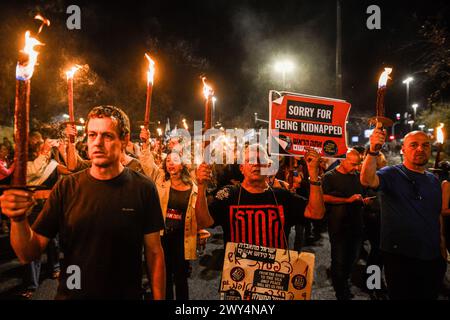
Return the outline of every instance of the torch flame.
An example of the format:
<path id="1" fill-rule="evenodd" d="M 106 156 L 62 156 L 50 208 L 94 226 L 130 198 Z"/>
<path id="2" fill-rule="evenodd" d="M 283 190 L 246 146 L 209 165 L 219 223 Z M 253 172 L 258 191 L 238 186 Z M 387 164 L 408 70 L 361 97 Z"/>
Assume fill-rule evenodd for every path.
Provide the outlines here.
<path id="1" fill-rule="evenodd" d="M 149 62 L 149 68 L 147 74 L 147 83 L 153 85 L 154 76 L 155 70 L 155 63 L 146 52 L 145 55 L 145 56 Z"/>
<path id="2" fill-rule="evenodd" d="M 50 25 L 50 20 L 47 19 L 39 14 L 37 14 L 34 18 L 34 19 L 42 21 L 42 23 L 38 31 L 38 35 L 41 32 L 45 24 L 48 28 Z"/>
<path id="3" fill-rule="evenodd" d="M 34 50 L 34 47 L 40 45 L 45 45 L 35 38 L 31 37 L 29 31 L 26 31 L 25 36 L 25 45 L 21 52 L 26 55 L 26 59 L 23 61 L 19 61 L 16 68 L 16 78 L 19 80 L 28 80 L 32 77 L 34 70 L 34 66 L 36 65 L 37 61 L 38 52 Z"/>
<path id="4" fill-rule="evenodd" d="M 68 71 L 66 71 L 67 79 L 71 79 L 73 78 L 75 73 L 82 67 L 78 65 L 76 65 L 74 66 Z"/>
<path id="5" fill-rule="evenodd" d="M 384 72 L 381 75 L 379 79 L 378 86 L 378 88 L 385 87 L 388 79 L 392 79 L 389 76 L 389 75 L 392 71 L 392 68 L 385 68 Z"/>
<path id="6" fill-rule="evenodd" d="M 442 129 L 443 129 L 444 125 L 443 123 L 440 123 L 440 126 L 436 128 L 436 134 L 437 142 L 441 144 L 445 143 L 444 142 L 444 133 Z"/>
<path id="7" fill-rule="evenodd" d="M 186 120 L 187 119 L 182 119 L 183 125 L 186 130 L 188 130 L 188 126 Z"/>
<path id="8" fill-rule="evenodd" d="M 203 93 L 206 100 L 207 100 L 212 96 L 214 95 L 214 91 L 213 91 L 212 87 L 209 86 L 206 82 L 206 77 L 202 77 L 203 85 L 204 83 L 203 89 Z"/>

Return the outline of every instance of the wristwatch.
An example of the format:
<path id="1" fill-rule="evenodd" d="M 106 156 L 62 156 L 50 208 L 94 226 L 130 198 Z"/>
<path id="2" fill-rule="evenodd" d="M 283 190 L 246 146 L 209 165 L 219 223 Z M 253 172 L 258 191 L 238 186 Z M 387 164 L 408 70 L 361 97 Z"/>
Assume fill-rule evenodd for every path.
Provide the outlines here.
<path id="1" fill-rule="evenodd" d="M 320 179 L 316 181 L 312 181 L 309 176 L 308 179 L 308 180 L 311 185 L 320 186 L 322 185 L 322 183 Z"/>

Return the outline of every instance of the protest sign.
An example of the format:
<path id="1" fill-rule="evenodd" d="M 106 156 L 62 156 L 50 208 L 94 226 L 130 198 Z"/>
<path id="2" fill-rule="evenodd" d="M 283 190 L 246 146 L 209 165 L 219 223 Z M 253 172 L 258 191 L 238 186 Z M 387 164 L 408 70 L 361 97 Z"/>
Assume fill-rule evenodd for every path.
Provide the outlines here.
<path id="1" fill-rule="evenodd" d="M 223 271 L 220 288 L 221 299 L 226 300 L 310 300 L 311 294 L 315 256 L 311 253 L 300 253 L 283 249 L 272 248 L 249 244 L 228 242 L 226 248 Z"/>
<path id="2" fill-rule="evenodd" d="M 341 100 L 290 93 L 286 93 L 282 96 L 274 100 L 270 100 L 269 113 L 270 113 L 269 126 L 270 137 L 269 142 L 272 155 L 275 150 L 280 150 L 274 154 L 292 156 L 304 155 L 308 148 L 314 148 L 322 157 L 337 158 L 344 158 L 347 151 L 346 134 L 346 122 L 351 106 L 348 102 Z M 271 98 L 274 91 L 270 91 Z"/>

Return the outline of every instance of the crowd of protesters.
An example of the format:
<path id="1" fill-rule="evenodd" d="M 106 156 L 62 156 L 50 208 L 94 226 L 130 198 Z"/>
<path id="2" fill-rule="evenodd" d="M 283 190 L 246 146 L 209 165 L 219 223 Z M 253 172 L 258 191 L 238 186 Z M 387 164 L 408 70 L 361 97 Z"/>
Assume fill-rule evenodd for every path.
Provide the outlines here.
<path id="1" fill-rule="evenodd" d="M 243 164 L 195 164 L 187 163 L 183 138 L 174 131 L 164 139 L 152 137 L 147 129 L 142 128 L 137 143 L 130 140 L 130 121 L 124 111 L 112 106 L 99 106 L 92 109 L 87 118 L 84 133 L 79 136 L 74 126 L 68 125 L 60 139 L 35 131 L 30 133 L 27 172 L 27 185 L 42 186 L 44 190 L 33 192 L 16 189 L 5 190 L 0 198 L 2 214 L 2 233 L 10 233 L 11 244 L 20 261 L 27 265 L 24 277 L 24 296 L 30 298 L 39 285 L 41 254 L 46 250 L 49 277 L 60 279 L 56 299 L 140 299 L 145 289 L 142 280 L 145 271 L 151 296 L 155 299 L 189 300 L 188 278 L 191 270 L 190 261 L 198 258 L 199 247 L 204 247 L 209 227 L 222 226 L 224 245 L 230 241 L 301 251 L 306 246 L 317 244 L 327 229 L 331 246 L 331 279 L 337 300 L 352 299 L 350 279 L 364 248 L 369 244 L 367 266 L 375 265 L 384 271 L 381 288 L 368 290 L 372 299 L 436 299 L 443 288 L 450 237 L 445 234 L 449 229 L 450 203 L 449 163 L 443 160 L 434 175 L 426 170 L 431 154 L 430 138 L 424 132 L 413 132 L 404 137 L 403 164 L 387 166 L 386 158 L 375 146 L 384 144 L 385 132 L 376 129 L 370 139 L 370 147 L 349 149 L 345 158 L 332 163 L 311 149 L 301 158 L 281 157 L 278 171 L 268 173 L 272 164 L 263 145 L 248 144 L 243 149 Z M 5 138 L 0 147 L 0 184 L 8 185 L 14 169 L 12 144 Z M 261 227 L 251 214 L 256 207 L 270 209 L 271 225 Z M 82 275 L 79 285 L 70 282 L 71 269 L 74 265 L 80 268 Z M 295 242 L 289 247 L 289 232 L 295 232 Z M 77 136 L 76 142 L 70 142 L 69 135 Z"/>

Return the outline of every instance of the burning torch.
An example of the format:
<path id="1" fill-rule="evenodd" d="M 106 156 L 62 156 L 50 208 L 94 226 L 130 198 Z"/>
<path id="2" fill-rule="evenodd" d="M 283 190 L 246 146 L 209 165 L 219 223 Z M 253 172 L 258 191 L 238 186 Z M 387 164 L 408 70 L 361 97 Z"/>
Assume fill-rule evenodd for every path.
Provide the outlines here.
<path id="1" fill-rule="evenodd" d="M 211 128 L 211 120 L 212 104 L 212 100 L 214 93 L 213 89 L 206 82 L 206 77 L 202 77 L 203 85 L 203 92 L 205 99 L 205 118 L 204 131 L 206 131 Z"/>
<path id="2" fill-rule="evenodd" d="M 376 107 L 376 116 L 371 118 L 369 121 L 370 124 L 375 125 L 377 129 L 382 129 L 385 127 L 389 127 L 393 125 L 393 121 L 385 116 L 384 97 L 385 97 L 387 80 L 390 79 L 389 75 L 392 71 L 392 68 L 385 68 L 379 79 L 378 84 L 377 96 Z M 382 145 L 378 144 L 375 147 L 376 151 L 379 151 L 382 147 Z"/>
<path id="3" fill-rule="evenodd" d="M 184 128 L 187 130 L 189 130 L 189 127 L 188 126 L 185 118 L 182 119 L 182 120 Z"/>
<path id="4" fill-rule="evenodd" d="M 75 122 L 74 112 L 73 95 L 73 81 L 74 75 L 81 67 L 77 65 L 73 66 L 70 70 L 66 72 L 68 88 L 68 106 L 69 120 L 69 124 L 73 125 L 77 124 Z M 69 139 L 70 143 L 74 143 L 75 141 L 75 136 L 70 134 Z"/>
<path id="5" fill-rule="evenodd" d="M 34 50 L 34 46 L 44 45 L 36 39 L 31 37 L 29 31 L 26 31 L 25 36 L 25 46 L 20 52 L 16 70 L 16 84 L 15 107 L 14 121 L 15 120 L 14 130 L 15 150 L 14 161 L 16 168 L 13 173 L 11 185 L 23 188 L 26 184 L 28 153 L 29 115 L 30 85 L 31 80 L 37 60 L 38 52 Z"/>
<path id="6" fill-rule="evenodd" d="M 45 45 L 37 39 L 30 36 L 30 31 L 26 31 L 25 36 L 25 43 L 24 47 L 19 53 L 18 62 L 16 68 L 16 86 L 15 103 L 14 126 L 14 134 L 15 150 L 14 157 L 15 169 L 12 176 L 11 188 L 26 188 L 27 176 L 28 147 L 29 127 L 30 82 L 34 72 L 34 68 L 37 62 L 38 53 L 33 47 Z M 39 32 L 45 23 L 47 26 L 51 23 L 46 19 L 36 15 L 36 19 L 43 21 Z"/>
<path id="7" fill-rule="evenodd" d="M 434 167 L 434 169 L 438 169 L 439 161 L 441 152 L 442 152 L 444 140 L 444 134 L 443 130 L 444 124 L 442 123 L 440 123 L 439 127 L 436 128 L 436 133 L 437 151 Z"/>
<path id="8" fill-rule="evenodd" d="M 146 105 L 145 110 L 144 125 L 145 129 L 149 129 L 150 118 L 150 114 L 151 102 L 153 85 L 155 69 L 155 64 L 154 62 L 146 52 L 145 56 L 147 59 L 149 63 L 149 68 L 147 72 L 147 88 Z"/>

